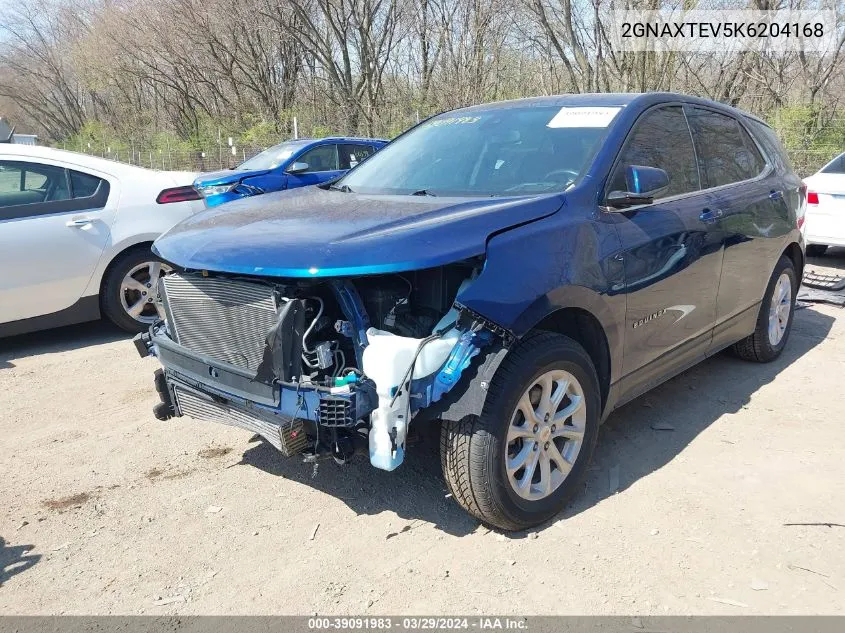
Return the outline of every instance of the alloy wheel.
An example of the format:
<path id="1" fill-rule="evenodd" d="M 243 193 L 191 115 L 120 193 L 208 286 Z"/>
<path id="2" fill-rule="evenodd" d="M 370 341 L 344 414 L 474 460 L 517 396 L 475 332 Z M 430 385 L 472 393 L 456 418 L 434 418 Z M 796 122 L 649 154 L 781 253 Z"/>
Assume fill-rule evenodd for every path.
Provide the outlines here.
<path id="1" fill-rule="evenodd" d="M 583 444 L 586 420 L 586 407 L 583 389 L 577 379 L 569 372 L 562 370 L 550 370 L 537 377 L 524 392 L 517 405 L 508 428 L 505 467 L 508 481 L 516 494 L 526 500 L 535 501 L 548 497 L 562 484 L 572 469 Z"/>
<path id="2" fill-rule="evenodd" d="M 790 277 L 784 272 L 779 278 L 774 288 L 771 301 L 769 314 L 768 333 L 769 341 L 772 346 L 777 346 L 783 338 L 787 328 L 792 307 L 792 290 Z"/>
<path id="3" fill-rule="evenodd" d="M 120 298 L 123 308 L 130 317 L 139 322 L 151 324 L 163 317 L 160 304 L 157 299 L 158 295 L 158 285 L 160 278 L 172 270 L 168 265 L 158 261 L 151 261 L 138 264 L 128 271 L 121 283 L 120 292 Z"/>

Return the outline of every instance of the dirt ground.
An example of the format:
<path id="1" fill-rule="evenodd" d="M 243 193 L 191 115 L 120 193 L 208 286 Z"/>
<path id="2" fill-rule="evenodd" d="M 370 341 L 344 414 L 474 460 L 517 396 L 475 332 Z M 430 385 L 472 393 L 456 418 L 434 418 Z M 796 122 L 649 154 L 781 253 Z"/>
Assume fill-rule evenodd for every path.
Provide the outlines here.
<path id="1" fill-rule="evenodd" d="M 374 471 L 364 459 L 345 467 L 323 462 L 316 468 L 282 456 L 244 430 L 185 420 L 159 422 L 152 417 L 154 359 L 140 359 L 126 337 L 100 322 L 0 341 L 0 613 L 13 614 L 340 614 L 478 613 L 521 614 L 845 614 L 845 397 L 843 393 L 845 310 L 820 304 L 797 311 L 790 343 L 780 360 L 768 365 L 747 364 L 723 354 L 709 360 L 614 413 L 602 429 L 596 456 L 583 493 L 558 519 L 533 532 L 505 536 L 481 528 L 447 497 L 434 444 L 425 442 L 411 450 L 405 466 L 393 473 Z M 845 270 L 845 249 L 818 260 Z"/>

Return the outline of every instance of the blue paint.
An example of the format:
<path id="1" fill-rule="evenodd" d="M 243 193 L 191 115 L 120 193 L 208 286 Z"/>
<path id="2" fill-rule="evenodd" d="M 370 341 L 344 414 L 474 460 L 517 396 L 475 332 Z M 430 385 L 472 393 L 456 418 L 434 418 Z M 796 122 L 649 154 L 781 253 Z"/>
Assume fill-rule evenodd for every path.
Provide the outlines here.
<path id="1" fill-rule="evenodd" d="M 433 403 L 438 401 L 459 382 L 463 371 L 467 368 L 474 357 L 487 345 L 493 340 L 493 334 L 485 330 L 476 332 L 472 331 L 463 332 L 444 363 L 440 369 L 429 376 L 411 382 L 411 406 L 413 412 L 429 406 Z"/>
<path id="2" fill-rule="evenodd" d="M 360 296 L 352 283 L 348 280 L 332 280 L 331 286 L 344 314 L 352 326 L 351 333 L 355 349 L 356 360 L 358 368 L 363 367 L 362 355 L 363 350 L 368 344 L 366 331 L 370 326 L 369 319 Z"/>
<path id="3" fill-rule="evenodd" d="M 308 187 L 243 199 L 199 213 L 178 224 L 155 242 L 154 251 L 165 259 L 185 268 L 253 275 L 296 278 L 317 278 L 391 273 L 443 265 L 484 253 L 488 235 L 551 214 L 561 208 L 561 194 L 507 198 L 464 198 L 364 195 Z"/>
<path id="4" fill-rule="evenodd" d="M 459 339 L 443 367 L 437 374 L 431 394 L 432 402 L 436 402 L 446 393 L 451 390 L 460 379 L 462 372 L 467 368 L 471 361 L 479 352 L 481 348 L 490 342 L 492 335 L 488 332 L 479 333 L 468 331 L 461 334 Z"/>
<path id="5" fill-rule="evenodd" d="M 320 394 L 317 390 L 305 388 L 298 389 L 293 387 L 282 385 L 280 388 L 280 405 L 278 410 L 272 410 L 289 418 L 296 418 L 316 421 L 319 408 Z"/>
<path id="6" fill-rule="evenodd" d="M 202 193 L 204 188 L 213 186 L 224 187 L 231 187 L 229 190 L 204 196 L 206 207 L 210 208 L 239 199 L 256 195 L 317 184 L 336 179 L 346 173 L 346 169 L 332 169 L 308 173 L 292 174 L 287 172 L 292 164 L 302 158 L 304 154 L 314 148 L 326 145 L 335 145 L 339 148 L 344 145 L 369 146 L 377 151 L 389 142 L 381 139 L 346 137 L 333 137 L 320 139 L 306 139 L 286 142 L 267 150 L 264 154 L 286 150 L 292 153 L 282 161 L 250 159 L 235 169 L 204 173 L 197 177 L 192 186 Z M 257 168 L 251 168 L 250 163 L 266 163 Z"/>

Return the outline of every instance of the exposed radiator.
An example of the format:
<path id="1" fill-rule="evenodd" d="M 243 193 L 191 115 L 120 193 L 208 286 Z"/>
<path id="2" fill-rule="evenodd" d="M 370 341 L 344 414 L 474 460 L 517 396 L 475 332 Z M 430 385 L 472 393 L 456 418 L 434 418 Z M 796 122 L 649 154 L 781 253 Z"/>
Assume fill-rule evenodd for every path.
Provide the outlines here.
<path id="1" fill-rule="evenodd" d="M 272 287 L 266 284 L 227 278 L 205 277 L 199 275 L 174 273 L 163 278 L 163 301 L 171 335 L 177 343 L 192 351 L 228 363 L 255 371 L 262 361 L 267 334 L 277 321 L 278 315 Z"/>
<path id="2" fill-rule="evenodd" d="M 260 435 L 287 457 L 301 453 L 307 446 L 308 440 L 301 421 L 279 418 L 278 422 L 215 402 L 177 385 L 174 389 L 178 408 L 183 415 L 200 420 L 216 422 L 245 429 Z"/>

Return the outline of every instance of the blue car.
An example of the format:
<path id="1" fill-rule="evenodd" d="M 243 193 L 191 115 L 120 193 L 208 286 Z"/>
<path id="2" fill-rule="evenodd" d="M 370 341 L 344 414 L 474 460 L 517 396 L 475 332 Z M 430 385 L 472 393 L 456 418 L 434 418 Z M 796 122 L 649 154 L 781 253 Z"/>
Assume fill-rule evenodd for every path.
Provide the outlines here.
<path id="1" fill-rule="evenodd" d="M 244 162 L 234 169 L 201 174 L 192 184 L 204 199 L 207 207 L 213 207 L 239 198 L 326 182 L 337 178 L 384 146 L 388 141 L 380 139 L 344 137 L 292 140 L 273 146 Z"/>
<path id="2" fill-rule="evenodd" d="M 161 401 L 153 411 L 159 419 L 181 416 L 220 421 L 256 432 L 284 454 L 347 461 L 360 449 L 377 469 L 394 470 L 403 462 L 408 431 L 439 424 L 442 469 L 453 498 L 481 522 L 507 530 L 524 529 L 552 518 L 581 487 L 601 425 L 611 411 L 722 349 L 731 348 L 739 358 L 762 363 L 778 358 L 788 340 L 805 257 L 801 231 L 807 189 L 793 172 L 771 128 L 753 116 L 723 104 L 673 93 L 554 96 L 481 105 L 438 115 L 413 128 L 340 179 L 328 184 L 243 200 L 187 218 L 154 242 L 153 251 L 179 268 L 160 282 L 165 319 L 135 340 L 140 354 L 155 354 L 162 364 L 154 379 Z"/>

